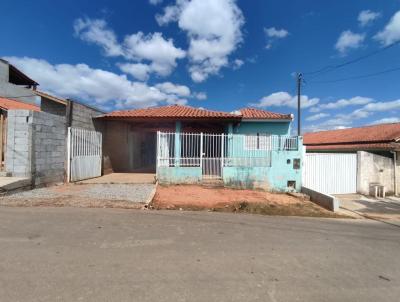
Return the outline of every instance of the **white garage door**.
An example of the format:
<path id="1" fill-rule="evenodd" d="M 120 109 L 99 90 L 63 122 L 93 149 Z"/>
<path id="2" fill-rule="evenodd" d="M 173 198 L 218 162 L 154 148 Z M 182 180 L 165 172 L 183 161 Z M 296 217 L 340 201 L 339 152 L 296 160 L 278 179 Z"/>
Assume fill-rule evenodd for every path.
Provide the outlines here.
<path id="1" fill-rule="evenodd" d="M 323 193 L 332 194 L 341 194 L 356 193 L 357 189 L 357 154 L 341 153 L 307 153 L 305 159 L 303 174 L 303 186 Z"/>

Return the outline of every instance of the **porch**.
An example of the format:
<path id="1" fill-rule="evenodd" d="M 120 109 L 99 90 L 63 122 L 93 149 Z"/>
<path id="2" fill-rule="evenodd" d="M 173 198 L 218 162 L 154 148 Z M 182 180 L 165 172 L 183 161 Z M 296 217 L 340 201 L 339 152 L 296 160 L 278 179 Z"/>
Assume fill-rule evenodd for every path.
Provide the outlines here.
<path id="1" fill-rule="evenodd" d="M 217 181 L 226 186 L 241 188 L 256 188 L 271 191 L 282 191 L 299 190 L 301 186 L 301 176 L 302 160 L 304 151 L 301 137 L 282 135 L 252 134 L 234 134 L 230 131 L 226 134 L 162 132 L 157 132 L 157 178 L 160 183 L 173 184 L 194 184 L 212 180 Z"/>

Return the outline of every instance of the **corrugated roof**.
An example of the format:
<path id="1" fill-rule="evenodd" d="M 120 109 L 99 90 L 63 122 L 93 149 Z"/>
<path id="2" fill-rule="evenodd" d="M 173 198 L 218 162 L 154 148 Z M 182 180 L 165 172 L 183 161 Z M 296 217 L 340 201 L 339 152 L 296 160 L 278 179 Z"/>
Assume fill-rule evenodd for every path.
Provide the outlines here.
<path id="1" fill-rule="evenodd" d="M 388 142 L 393 141 L 400 138 L 400 123 L 392 123 L 390 124 L 384 124 L 368 126 L 357 128 L 352 128 L 336 130 L 324 131 L 317 132 L 311 133 L 306 133 L 304 136 L 304 144 L 327 144 L 344 143 L 367 142 Z"/>
<path id="2" fill-rule="evenodd" d="M 34 104 L 31 104 L 20 101 L 15 100 L 6 98 L 0 97 L 0 108 L 4 110 L 16 110 L 20 109 L 25 110 L 40 111 L 40 107 Z"/>
<path id="3" fill-rule="evenodd" d="M 231 119 L 240 119 L 240 116 L 233 114 L 219 111 L 215 111 L 203 109 L 196 108 L 188 106 L 176 105 L 169 105 L 171 106 L 154 107 L 139 109 L 118 111 L 114 111 L 108 114 L 101 116 L 101 118 L 177 118 L 200 119 L 212 119 L 216 118 Z"/>
<path id="4" fill-rule="evenodd" d="M 292 120 L 292 117 L 293 118 L 291 114 L 284 114 L 276 113 L 264 110 L 252 108 L 243 108 L 238 111 L 240 112 L 243 119 L 277 119 Z"/>

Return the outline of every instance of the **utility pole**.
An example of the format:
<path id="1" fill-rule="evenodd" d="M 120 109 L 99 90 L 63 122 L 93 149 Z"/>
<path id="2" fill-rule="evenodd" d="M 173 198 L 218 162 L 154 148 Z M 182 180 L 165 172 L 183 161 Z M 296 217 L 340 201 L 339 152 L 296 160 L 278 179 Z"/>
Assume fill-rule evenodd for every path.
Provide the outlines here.
<path id="1" fill-rule="evenodd" d="M 302 75 L 301 73 L 297 73 L 297 90 L 298 108 L 297 116 L 298 120 L 298 136 L 302 135 L 301 134 L 301 89 L 302 79 Z"/>

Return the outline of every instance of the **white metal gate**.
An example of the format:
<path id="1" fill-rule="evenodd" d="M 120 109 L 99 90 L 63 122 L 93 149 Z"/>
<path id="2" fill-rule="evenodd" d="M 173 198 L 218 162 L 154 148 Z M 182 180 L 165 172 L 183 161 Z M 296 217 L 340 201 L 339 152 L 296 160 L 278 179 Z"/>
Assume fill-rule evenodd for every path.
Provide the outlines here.
<path id="1" fill-rule="evenodd" d="M 303 186 L 304 186 L 317 191 L 328 194 L 342 194 L 357 193 L 357 155 L 349 153 L 307 153 L 305 159 L 303 171 Z"/>
<path id="2" fill-rule="evenodd" d="M 67 180 L 72 182 L 101 176 L 102 160 L 102 134 L 99 132 L 82 129 L 72 128 L 68 128 L 68 167 L 67 169 L 68 173 Z"/>

